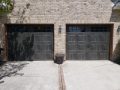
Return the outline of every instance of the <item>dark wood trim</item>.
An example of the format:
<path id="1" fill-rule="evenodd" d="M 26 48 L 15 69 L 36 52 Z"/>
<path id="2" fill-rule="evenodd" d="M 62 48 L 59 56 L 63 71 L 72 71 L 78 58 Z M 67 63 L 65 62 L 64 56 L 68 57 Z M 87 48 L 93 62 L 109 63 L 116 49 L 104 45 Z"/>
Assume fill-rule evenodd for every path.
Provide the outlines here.
<path id="1" fill-rule="evenodd" d="M 8 38 L 7 33 L 8 35 L 7 31 L 7 27 L 5 23 L 4 27 L 5 25 L 5 42 L 4 40 L 5 44 L 5 48 L 4 46 L 5 52 L 5 60 L 8 61 Z"/>
<path id="2" fill-rule="evenodd" d="M 66 29 L 65 27 L 66 31 L 66 38 L 65 36 L 66 40 L 65 39 L 66 43 L 65 48 L 66 48 L 65 55 L 65 60 L 67 60 L 67 35 L 68 25 L 66 23 Z"/>
<path id="3" fill-rule="evenodd" d="M 114 28 L 114 24 L 111 24 L 110 29 L 110 42 L 109 46 L 110 44 L 109 48 L 110 52 L 109 50 L 109 59 L 112 60 L 113 48 L 113 37 L 114 31 L 113 33 Z"/>
<path id="4" fill-rule="evenodd" d="M 55 37 L 54 31 L 55 33 L 55 28 L 54 24 L 52 24 L 53 26 L 53 62 L 54 60 L 55 50 L 54 52 L 55 48 L 54 50 L 55 46 L 54 48 L 55 44 L 55 39 L 54 35 Z"/>

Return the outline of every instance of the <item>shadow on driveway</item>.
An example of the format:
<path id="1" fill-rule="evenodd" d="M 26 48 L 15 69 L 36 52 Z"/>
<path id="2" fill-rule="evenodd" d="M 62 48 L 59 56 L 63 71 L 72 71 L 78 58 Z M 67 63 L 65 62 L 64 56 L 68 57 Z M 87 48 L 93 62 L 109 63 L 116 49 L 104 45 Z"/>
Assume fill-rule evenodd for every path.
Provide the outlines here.
<path id="1" fill-rule="evenodd" d="M 5 82 L 1 80 L 5 77 L 9 77 L 19 75 L 21 76 L 25 74 L 23 73 L 16 73 L 25 67 L 28 63 L 26 62 L 8 62 L 4 63 L 6 62 L 1 62 L 0 73 L 0 84 Z"/>

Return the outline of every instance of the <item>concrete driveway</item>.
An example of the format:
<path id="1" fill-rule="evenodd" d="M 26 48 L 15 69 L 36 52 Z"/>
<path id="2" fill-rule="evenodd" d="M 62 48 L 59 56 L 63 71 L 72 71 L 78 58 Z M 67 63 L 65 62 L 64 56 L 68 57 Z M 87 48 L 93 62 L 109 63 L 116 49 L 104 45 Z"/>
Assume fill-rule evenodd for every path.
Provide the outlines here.
<path id="1" fill-rule="evenodd" d="M 22 70 L 17 73 L 22 74 L 23 74 L 22 76 L 18 75 L 13 76 L 11 77 L 7 77 L 1 80 L 4 80 L 4 83 L 0 84 L 0 90 L 58 90 L 58 65 L 55 64 L 51 61 L 34 61 L 32 62 L 27 62 L 30 63 L 26 65 Z"/>
<path id="2" fill-rule="evenodd" d="M 64 80 L 66 88 L 62 89 L 61 87 L 61 90 L 100 90 L 120 90 L 120 66 L 109 61 L 99 61 L 95 60 L 97 61 L 66 61 L 62 66 L 63 74 L 61 74 L 64 78 Z M 34 61 L 30 62 L 27 62 L 30 64 L 28 64 L 21 70 L 17 73 L 24 75 L 17 75 L 3 78 L 4 81 L 5 82 L 0 84 L 0 90 L 60 90 L 59 85 L 60 85 L 59 72 L 59 68 L 57 64 L 55 64 L 51 61 Z"/>
<path id="3" fill-rule="evenodd" d="M 66 89 L 69 90 L 120 90 L 120 66 L 111 62 L 106 60 L 107 61 L 99 60 L 101 61 L 96 60 L 98 61 L 68 61 L 63 64 L 64 76 L 66 84 Z"/>

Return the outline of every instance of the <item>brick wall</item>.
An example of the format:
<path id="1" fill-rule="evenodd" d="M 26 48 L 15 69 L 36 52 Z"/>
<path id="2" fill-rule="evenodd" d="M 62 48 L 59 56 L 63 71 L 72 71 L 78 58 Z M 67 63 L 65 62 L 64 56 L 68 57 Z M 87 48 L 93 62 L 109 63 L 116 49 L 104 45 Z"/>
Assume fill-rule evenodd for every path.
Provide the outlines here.
<path id="1" fill-rule="evenodd" d="M 117 31 L 118 25 L 120 25 L 120 13 L 112 11 L 113 2 L 110 0 L 15 0 L 15 7 L 12 13 L 3 18 L 0 18 L 0 22 L 4 24 L 5 23 L 20 23 L 29 24 L 27 23 L 45 24 L 50 23 L 55 25 L 55 32 L 54 30 L 55 41 L 54 39 L 55 47 L 54 52 L 57 53 L 65 53 L 66 49 L 65 47 L 66 43 L 66 24 L 72 23 L 75 24 L 100 24 L 105 23 L 107 24 L 112 23 L 114 24 L 113 43 L 113 51 L 119 38 L 119 35 Z M 61 26 L 62 30 L 61 34 L 57 33 L 59 32 L 59 26 Z"/>

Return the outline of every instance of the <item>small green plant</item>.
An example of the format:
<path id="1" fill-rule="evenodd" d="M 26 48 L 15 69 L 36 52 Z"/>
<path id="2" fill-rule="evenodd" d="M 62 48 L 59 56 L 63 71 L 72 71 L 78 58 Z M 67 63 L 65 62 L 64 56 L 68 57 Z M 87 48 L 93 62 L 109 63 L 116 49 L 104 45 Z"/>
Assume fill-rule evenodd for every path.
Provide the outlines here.
<path id="1" fill-rule="evenodd" d="M 0 14 L 4 14 L 12 12 L 14 6 L 14 2 L 11 0 L 0 0 Z"/>

